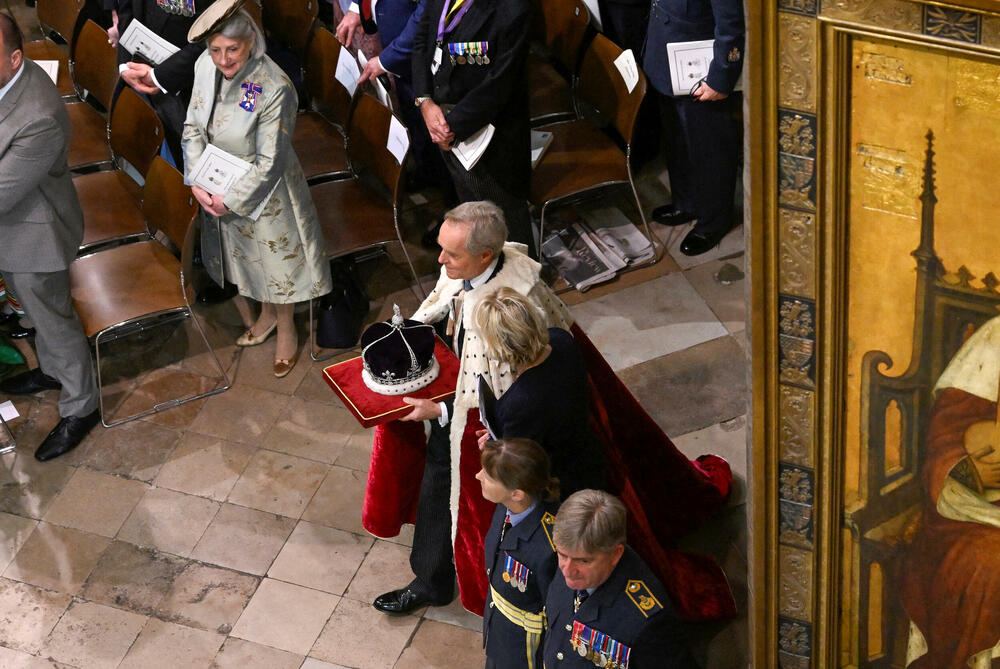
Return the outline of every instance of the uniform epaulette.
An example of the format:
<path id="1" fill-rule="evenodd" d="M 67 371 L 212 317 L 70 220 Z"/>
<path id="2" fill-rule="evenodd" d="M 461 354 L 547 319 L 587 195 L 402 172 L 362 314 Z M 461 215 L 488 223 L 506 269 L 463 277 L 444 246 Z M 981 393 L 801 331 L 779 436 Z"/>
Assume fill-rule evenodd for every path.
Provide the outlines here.
<path id="1" fill-rule="evenodd" d="M 543 514 L 540 522 L 554 553 L 556 550 L 552 537 L 552 527 L 555 520 L 555 516 L 550 511 Z"/>
<path id="2" fill-rule="evenodd" d="M 628 581 L 626 587 L 626 593 L 639 610 L 643 613 L 644 617 L 648 617 L 662 609 L 662 605 L 652 593 L 643 581 L 634 579 Z"/>

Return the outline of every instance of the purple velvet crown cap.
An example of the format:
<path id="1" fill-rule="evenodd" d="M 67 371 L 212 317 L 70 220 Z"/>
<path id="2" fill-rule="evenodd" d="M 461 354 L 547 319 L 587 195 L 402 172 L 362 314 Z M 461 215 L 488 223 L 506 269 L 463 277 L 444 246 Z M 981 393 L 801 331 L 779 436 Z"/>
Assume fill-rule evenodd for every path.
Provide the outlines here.
<path id="1" fill-rule="evenodd" d="M 440 369 L 434 354 L 435 332 L 432 326 L 402 317 L 398 305 L 394 305 L 394 315 L 390 321 L 374 323 L 365 330 L 361 337 L 363 370 L 362 377 L 367 387 L 374 392 L 386 395 L 408 394 L 433 382 L 438 376 Z"/>

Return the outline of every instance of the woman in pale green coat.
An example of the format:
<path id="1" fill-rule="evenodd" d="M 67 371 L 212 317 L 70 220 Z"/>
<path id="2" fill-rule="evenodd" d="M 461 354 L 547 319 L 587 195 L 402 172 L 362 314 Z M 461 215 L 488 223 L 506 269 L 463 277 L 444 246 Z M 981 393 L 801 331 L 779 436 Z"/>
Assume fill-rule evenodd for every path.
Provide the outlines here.
<path id="1" fill-rule="evenodd" d="M 323 295 L 331 290 L 330 266 L 323 254 L 322 233 L 303 173 L 290 142 L 298 107 L 294 87 L 279 67 L 264 54 L 264 37 L 250 16 L 243 10 L 236 11 L 238 0 L 218 0 L 215 5 L 230 7 L 225 16 L 209 9 L 191 29 L 190 41 L 204 40 L 208 49 L 196 60 L 193 90 L 182 137 L 187 177 L 209 143 L 252 164 L 252 168 L 223 195 L 213 195 L 193 184 L 191 190 L 203 208 L 202 253 L 207 270 L 220 285 L 225 277 L 237 285 L 241 297 L 261 302 L 261 311 L 255 323 L 235 342 L 242 347 L 260 344 L 277 328 L 274 374 L 282 378 L 295 365 L 298 341 L 293 319 L 294 303 Z M 245 302 L 239 305 L 243 313 L 250 314 Z"/>

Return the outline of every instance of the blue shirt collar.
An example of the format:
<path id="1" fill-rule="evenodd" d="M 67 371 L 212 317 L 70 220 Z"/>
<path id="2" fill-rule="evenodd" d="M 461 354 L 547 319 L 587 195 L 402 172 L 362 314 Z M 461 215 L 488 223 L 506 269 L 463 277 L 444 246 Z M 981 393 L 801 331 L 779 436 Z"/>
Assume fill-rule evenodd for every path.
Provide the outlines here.
<path id="1" fill-rule="evenodd" d="M 0 99 L 1 101 L 13 86 L 22 74 L 25 68 L 25 62 L 26 61 L 22 60 L 22 65 L 17 71 L 9 82 L 0 89 Z"/>
<path id="2" fill-rule="evenodd" d="M 512 527 L 516 526 L 536 508 L 538 502 L 533 502 L 525 511 L 515 514 L 508 509 L 508 513 Z"/>

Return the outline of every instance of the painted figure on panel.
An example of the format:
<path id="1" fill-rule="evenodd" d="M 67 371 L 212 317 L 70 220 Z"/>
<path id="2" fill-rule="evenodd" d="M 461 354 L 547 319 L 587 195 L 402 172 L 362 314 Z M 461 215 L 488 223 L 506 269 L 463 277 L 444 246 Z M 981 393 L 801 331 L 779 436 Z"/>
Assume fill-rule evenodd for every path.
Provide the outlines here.
<path id="1" fill-rule="evenodd" d="M 902 574 L 902 598 L 911 623 L 906 666 L 931 668 L 962 667 L 988 669 L 1000 654 L 1000 505 L 1000 427 L 997 399 L 1000 380 L 1000 317 L 995 317 L 975 332 L 952 359 L 934 386 L 935 397 L 926 434 L 926 460 L 923 473 L 926 496 L 920 528 L 904 559 Z"/>

